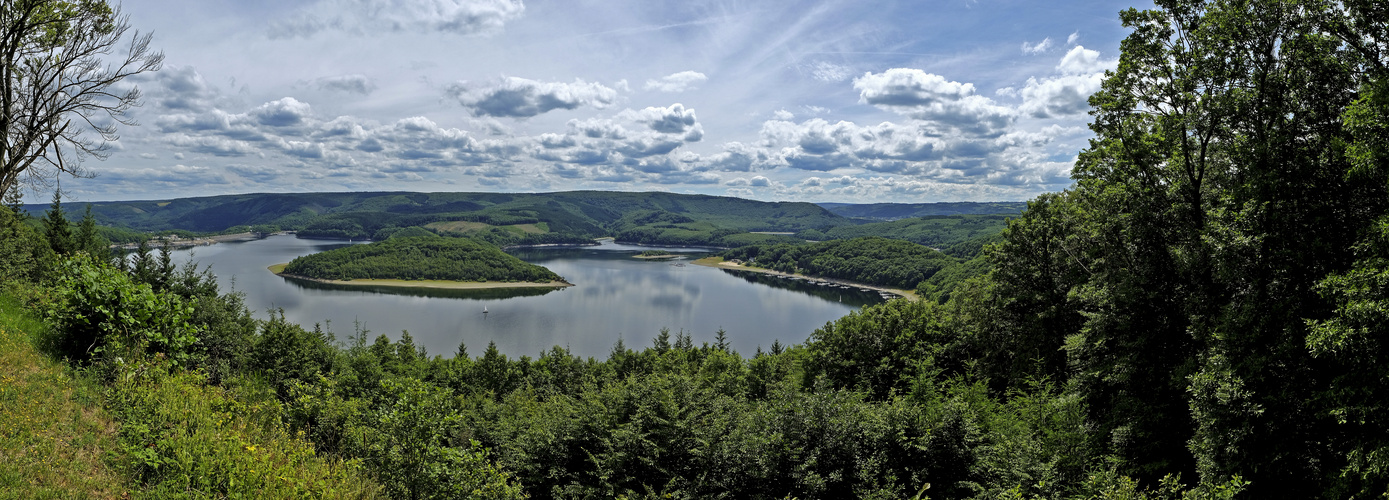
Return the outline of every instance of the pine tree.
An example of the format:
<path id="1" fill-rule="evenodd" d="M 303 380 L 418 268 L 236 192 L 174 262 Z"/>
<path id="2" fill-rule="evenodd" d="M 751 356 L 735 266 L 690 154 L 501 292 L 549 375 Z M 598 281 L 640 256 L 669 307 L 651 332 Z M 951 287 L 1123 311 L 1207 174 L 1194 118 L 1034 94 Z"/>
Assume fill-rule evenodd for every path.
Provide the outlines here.
<path id="1" fill-rule="evenodd" d="M 110 251 L 108 247 L 108 242 L 97 233 L 96 222 L 92 209 L 92 205 L 88 203 L 83 217 L 79 224 L 74 244 L 75 250 L 83 251 L 100 261 L 110 260 Z"/>
<path id="2" fill-rule="evenodd" d="M 54 252 L 61 255 L 66 255 L 72 253 L 74 246 L 69 223 L 61 207 L 61 191 L 55 190 L 52 203 L 43 221 L 44 231 L 45 236 Z"/>

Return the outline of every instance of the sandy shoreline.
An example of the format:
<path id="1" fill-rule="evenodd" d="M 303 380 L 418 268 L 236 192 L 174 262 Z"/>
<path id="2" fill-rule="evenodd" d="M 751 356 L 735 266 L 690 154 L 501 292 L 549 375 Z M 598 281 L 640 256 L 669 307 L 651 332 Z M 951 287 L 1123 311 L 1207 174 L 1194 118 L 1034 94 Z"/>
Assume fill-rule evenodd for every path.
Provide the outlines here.
<path id="1" fill-rule="evenodd" d="M 286 263 L 269 266 L 267 269 L 279 276 L 336 285 L 353 286 L 382 286 L 408 288 L 454 289 L 528 288 L 532 287 L 559 288 L 575 286 L 569 282 L 555 281 L 541 283 L 533 282 L 497 282 L 493 281 L 479 282 L 436 280 L 363 279 L 349 280 L 327 280 L 292 274 L 282 273 Z"/>
<path id="2" fill-rule="evenodd" d="M 637 259 L 648 260 L 663 260 L 676 259 L 684 256 L 683 255 L 677 254 L 663 254 L 659 255 L 638 255 L 632 256 Z"/>
<path id="3" fill-rule="evenodd" d="M 750 267 L 723 261 L 721 257 L 707 257 L 692 261 L 693 264 L 709 267 L 754 272 L 764 274 L 799 278 L 812 281 L 821 281 L 864 289 L 868 289 L 880 292 L 886 292 L 898 295 L 913 301 L 919 300 L 914 291 L 865 284 L 846 280 L 809 276 L 783 272 L 762 268 Z"/>

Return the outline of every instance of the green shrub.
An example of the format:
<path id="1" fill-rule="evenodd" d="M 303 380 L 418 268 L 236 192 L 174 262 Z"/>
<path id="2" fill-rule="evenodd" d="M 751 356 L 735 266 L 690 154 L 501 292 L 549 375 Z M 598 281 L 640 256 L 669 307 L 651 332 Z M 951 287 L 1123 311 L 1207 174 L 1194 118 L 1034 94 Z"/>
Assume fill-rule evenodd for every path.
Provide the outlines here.
<path id="1" fill-rule="evenodd" d="M 358 461 L 340 461 L 320 458 L 302 436 L 290 435 L 281 423 L 282 410 L 277 402 L 238 395 L 208 385 L 202 374 L 174 368 L 165 361 L 122 362 L 110 391 L 108 406 L 122 423 L 119 438 L 123 453 L 130 457 L 129 472 L 146 487 L 151 497 L 232 498 L 385 498 L 378 486 L 367 480 Z"/>
<path id="2" fill-rule="evenodd" d="M 194 310 L 175 294 L 156 293 L 149 285 L 136 283 L 125 273 L 107 265 L 95 263 L 82 255 L 61 261 L 52 297 L 44 312 L 56 328 L 50 345 L 57 354 L 76 360 L 87 360 L 97 355 L 112 353 L 116 356 L 139 353 L 162 354 L 178 365 L 186 366 L 197 358 L 192 347 L 198 340 L 198 330 L 188 322 Z"/>

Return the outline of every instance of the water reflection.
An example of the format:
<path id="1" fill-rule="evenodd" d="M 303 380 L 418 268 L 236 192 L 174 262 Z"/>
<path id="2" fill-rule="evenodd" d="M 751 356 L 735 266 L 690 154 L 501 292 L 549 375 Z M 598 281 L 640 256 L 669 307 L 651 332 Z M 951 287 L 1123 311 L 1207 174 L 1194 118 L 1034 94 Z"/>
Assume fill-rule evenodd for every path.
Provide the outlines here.
<path id="1" fill-rule="evenodd" d="M 576 286 L 558 290 L 526 288 L 469 290 L 380 288 L 372 289 L 288 279 L 269 273 L 267 266 L 346 244 L 276 236 L 257 241 L 218 245 L 174 252 L 178 261 L 193 259 L 212 268 L 224 290 L 244 291 L 247 305 L 263 319 L 269 309 L 283 308 L 288 319 L 306 325 L 328 322 L 343 341 L 358 321 L 373 332 L 395 339 L 405 329 L 431 353 L 449 355 L 464 343 L 475 356 L 492 341 L 507 355 L 536 355 L 558 345 L 570 348 L 576 355 L 605 357 L 619 337 L 632 347 L 646 346 L 662 327 L 689 333 L 696 344 L 714 341 L 714 332 L 725 328 L 735 350 L 746 353 L 769 348 L 773 341 L 790 344 L 803 342 L 813 330 L 877 299 L 851 290 L 827 290 L 747 272 L 726 271 L 689 264 L 689 259 L 701 257 L 708 249 L 671 249 L 689 257 L 673 261 L 639 260 L 634 255 L 650 248 L 609 243 L 596 247 L 527 249 L 512 252 L 524 260 L 548 267 Z"/>
<path id="2" fill-rule="evenodd" d="M 741 278 L 748 282 L 804 293 L 825 299 L 838 302 L 855 307 L 859 307 L 884 302 L 878 292 L 854 287 L 842 288 L 833 288 L 817 284 L 801 279 L 791 279 L 759 272 L 728 269 L 720 269 L 727 273 Z"/>

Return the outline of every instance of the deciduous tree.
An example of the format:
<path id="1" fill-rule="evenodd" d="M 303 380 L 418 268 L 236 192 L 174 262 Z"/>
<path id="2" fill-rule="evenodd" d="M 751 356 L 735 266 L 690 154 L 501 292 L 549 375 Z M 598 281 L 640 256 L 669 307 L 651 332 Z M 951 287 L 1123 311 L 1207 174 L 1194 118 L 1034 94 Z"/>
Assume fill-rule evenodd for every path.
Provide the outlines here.
<path id="1" fill-rule="evenodd" d="M 88 176 L 81 163 L 88 157 L 105 159 L 111 142 L 119 139 L 117 126 L 136 124 L 126 112 L 141 103 L 141 92 L 134 86 L 120 84 L 128 77 L 160 69 L 164 54 L 150 49 L 151 35 L 134 32 L 127 40 L 128 18 L 103 0 L 3 0 L 0 4 L 0 193 L 11 193 L 25 186 L 40 186 L 61 174 Z"/>

